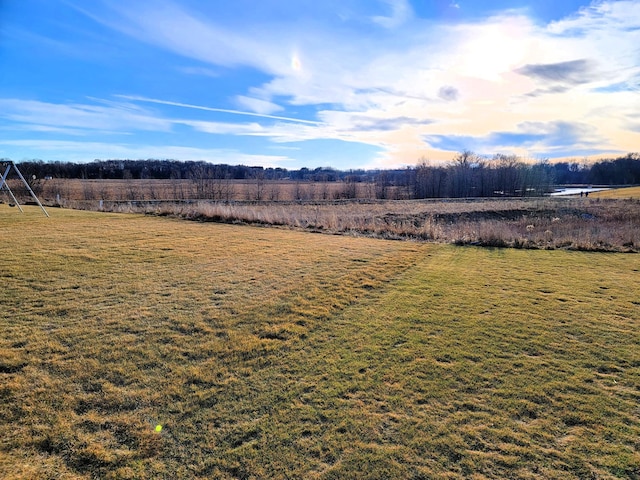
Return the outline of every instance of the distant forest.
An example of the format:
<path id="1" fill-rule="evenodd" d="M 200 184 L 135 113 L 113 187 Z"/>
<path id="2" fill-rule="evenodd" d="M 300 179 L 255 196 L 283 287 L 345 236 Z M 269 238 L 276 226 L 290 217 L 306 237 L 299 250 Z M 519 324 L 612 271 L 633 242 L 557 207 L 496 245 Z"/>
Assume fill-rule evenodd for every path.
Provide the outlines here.
<path id="1" fill-rule="evenodd" d="M 150 160 L 98 160 L 88 163 L 29 161 L 17 162 L 25 177 L 41 179 L 52 178 L 97 180 L 102 179 L 177 179 L 198 182 L 205 180 L 229 180 L 319 182 L 367 183 L 376 184 L 376 198 L 390 198 L 385 194 L 400 187 L 413 198 L 517 196 L 540 195 L 552 190 L 553 186 L 577 184 L 606 185 L 627 185 L 640 184 L 640 154 L 632 153 L 617 158 L 601 160 L 594 163 L 541 161 L 536 163 L 526 162 L 517 156 L 499 155 L 489 158 L 467 151 L 458 154 L 452 161 L 445 164 L 437 164 L 424 161 L 415 166 L 389 170 L 351 170 L 343 171 L 330 168 L 303 168 L 295 170 L 238 165 L 214 164 L 202 161 Z"/>

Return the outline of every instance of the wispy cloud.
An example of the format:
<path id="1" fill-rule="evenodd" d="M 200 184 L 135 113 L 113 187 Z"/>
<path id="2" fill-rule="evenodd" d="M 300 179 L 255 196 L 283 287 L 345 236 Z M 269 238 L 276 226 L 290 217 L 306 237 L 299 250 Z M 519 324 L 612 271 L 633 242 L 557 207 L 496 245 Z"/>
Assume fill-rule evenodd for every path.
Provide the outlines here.
<path id="1" fill-rule="evenodd" d="M 222 73 L 216 70 L 211 68 L 190 66 L 188 67 L 179 67 L 178 70 L 183 73 L 190 75 L 196 75 L 214 78 L 220 78 L 222 75 Z"/>
<path id="2" fill-rule="evenodd" d="M 411 6 L 407 0 L 380 0 L 391 9 L 391 14 L 387 16 L 376 16 L 372 17 L 372 21 L 385 28 L 397 28 L 409 20 L 413 15 L 413 11 Z"/>
<path id="3" fill-rule="evenodd" d="M 442 86 L 438 91 L 438 97 L 446 101 L 453 101 L 457 100 L 459 96 L 459 92 L 457 88 L 450 86 Z"/>
<path id="4" fill-rule="evenodd" d="M 405 116 L 401 117 L 387 118 L 376 118 L 358 115 L 354 115 L 351 120 L 351 124 L 350 129 L 353 131 L 389 131 L 396 130 L 404 126 L 411 125 L 427 125 L 432 122 L 428 120 L 419 120 Z"/>
<path id="5" fill-rule="evenodd" d="M 48 126 L 56 129 L 65 128 L 74 128 L 75 132 L 88 131 L 100 131 L 105 133 L 126 132 L 130 129 L 152 131 L 169 131 L 171 127 L 171 122 L 150 112 L 145 113 L 130 104 L 123 103 L 106 106 L 75 103 L 65 104 L 17 99 L 6 99 L 0 99 L 0 117 L 25 126 L 31 125 L 38 126 Z"/>
<path id="6" fill-rule="evenodd" d="M 618 1 L 594 1 L 589 5 L 581 8 L 574 15 L 549 24 L 548 31 L 555 35 L 566 35 L 590 37 L 597 32 L 607 32 L 612 30 L 634 32 L 638 27 L 638 18 L 640 18 L 640 3 L 634 0 L 620 0 Z"/>
<path id="7" fill-rule="evenodd" d="M 116 143 L 43 140 L 26 139 L 24 140 L 0 140 L 0 156 L 6 147 L 20 147 L 32 158 L 41 158 L 45 155 L 48 160 L 71 161 L 86 161 L 91 158 L 112 159 L 135 158 L 177 159 L 184 160 L 201 160 L 219 163 L 272 166 L 270 167 L 285 166 L 294 160 L 290 157 L 282 155 L 248 154 L 235 149 L 199 148 L 174 145 L 165 145 Z"/>
<path id="8" fill-rule="evenodd" d="M 523 154 L 528 157 L 550 156 L 557 153 L 580 152 L 596 149 L 600 145 L 606 145 L 606 140 L 600 137 L 596 128 L 590 125 L 579 122 L 551 121 L 553 122 L 524 122 L 520 124 L 512 131 L 505 131 L 493 132 L 488 135 L 475 137 L 469 136 L 429 136 L 425 139 L 433 145 L 449 149 L 462 150 L 467 148 L 489 156 L 497 151 L 504 153 L 510 153 Z M 518 145 L 517 150 L 512 146 Z"/>
<path id="9" fill-rule="evenodd" d="M 320 124 L 320 122 L 296 118 L 291 117 L 279 116 L 248 111 L 244 111 L 211 107 L 184 103 L 158 99 L 148 98 L 139 96 L 123 95 L 116 95 L 119 97 L 127 100 L 179 107 L 212 112 L 226 113 L 236 115 L 258 117 L 283 121 L 315 125 Z"/>
<path id="10" fill-rule="evenodd" d="M 584 59 L 575 60 L 548 64 L 528 64 L 516 69 L 517 73 L 547 82 L 552 82 L 573 85 L 589 82 L 598 77 L 591 61 Z"/>
<path id="11" fill-rule="evenodd" d="M 269 101 L 253 97 L 242 95 L 237 95 L 236 98 L 236 102 L 242 107 L 247 108 L 250 112 L 268 115 L 285 109 L 281 106 Z"/>
<path id="12" fill-rule="evenodd" d="M 289 58 L 281 52 L 274 52 L 270 47 L 275 42 L 287 42 L 288 33 L 272 29 L 264 33 L 262 27 L 256 26 L 252 36 L 203 18 L 196 11 L 191 11 L 170 1 L 154 2 L 146 0 L 141 0 L 133 3 L 109 3 L 110 11 L 102 15 L 91 15 L 94 20 L 110 28 L 145 42 L 168 50 L 180 55 L 210 64 L 231 67 L 250 65 L 273 74 L 282 73 L 290 68 Z M 269 42 L 262 41 L 267 34 L 270 38 Z"/>
<path id="13" fill-rule="evenodd" d="M 637 150 L 640 138 L 634 113 L 640 110 L 640 2 L 628 0 L 594 2 L 563 19 L 547 24 L 529 15 L 527 10 L 492 11 L 484 16 L 465 17 L 466 3 L 443 2 L 441 8 L 456 10 L 456 22 L 440 22 L 420 17 L 409 0 L 343 1 L 278 3 L 282 15 L 270 16 L 270 3 L 240 13 L 251 1 L 242 1 L 232 15 L 224 16 L 224 3 L 181 0 L 83 3 L 67 0 L 117 43 L 146 49 L 169 64 L 161 77 L 153 77 L 153 63 L 134 71 L 139 83 L 132 84 L 115 79 L 110 88 L 94 94 L 88 81 L 80 95 L 41 101 L 12 98 L 0 100 L 0 128 L 11 126 L 51 135 L 106 134 L 155 135 L 170 144 L 179 138 L 186 145 L 195 133 L 225 145 L 235 142 L 237 154 L 248 144 L 266 148 L 295 142 L 302 153 L 304 141 L 315 147 L 326 141 L 362 144 L 378 155 L 371 161 L 378 166 L 414 163 L 422 156 L 446 160 L 458 149 L 477 148 L 485 152 L 513 149 L 521 154 L 531 151 L 553 154 L 569 151 L 571 141 L 580 152 L 590 149 Z M 25 36 L 25 40 L 60 52 L 66 47 L 63 40 L 47 45 L 41 38 Z"/>

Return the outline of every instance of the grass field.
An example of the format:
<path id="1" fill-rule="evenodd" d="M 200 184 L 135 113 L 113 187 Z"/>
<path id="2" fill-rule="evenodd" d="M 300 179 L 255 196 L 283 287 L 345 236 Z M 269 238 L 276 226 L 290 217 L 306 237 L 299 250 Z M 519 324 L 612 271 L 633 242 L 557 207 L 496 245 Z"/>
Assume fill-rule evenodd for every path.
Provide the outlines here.
<path id="1" fill-rule="evenodd" d="M 637 187 L 619 188 L 597 192 L 592 193 L 591 195 L 596 198 L 624 199 L 640 199 L 640 186 L 635 186 Z"/>
<path id="2" fill-rule="evenodd" d="M 51 209 L 48 219 L 31 206 L 23 214 L 0 204 L 0 477 L 10 479 L 168 478 L 464 479 L 531 479 L 640 478 L 640 261 L 635 254 L 479 248 L 326 235 L 280 229 L 193 222 L 167 218 Z"/>

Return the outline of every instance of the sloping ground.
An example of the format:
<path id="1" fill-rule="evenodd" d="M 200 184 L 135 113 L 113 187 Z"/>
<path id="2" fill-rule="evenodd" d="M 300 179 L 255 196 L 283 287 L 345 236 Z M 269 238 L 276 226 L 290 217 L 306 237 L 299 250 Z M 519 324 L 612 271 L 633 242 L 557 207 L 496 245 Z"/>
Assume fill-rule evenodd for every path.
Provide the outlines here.
<path id="1" fill-rule="evenodd" d="M 49 220 L 30 210 L 23 217 L 0 206 L 0 277 L 0 478 L 516 478 L 529 479 L 634 478 L 640 475 L 640 315 L 640 265 L 630 255 L 552 251 L 494 250 L 397 242 L 135 216 L 56 210 Z"/>

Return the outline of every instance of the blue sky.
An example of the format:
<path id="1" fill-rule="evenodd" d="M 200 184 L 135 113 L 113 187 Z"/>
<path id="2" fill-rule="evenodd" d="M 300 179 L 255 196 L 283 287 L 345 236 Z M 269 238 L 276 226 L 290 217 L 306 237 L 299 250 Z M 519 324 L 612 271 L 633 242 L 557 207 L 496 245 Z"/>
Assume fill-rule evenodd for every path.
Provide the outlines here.
<path id="1" fill-rule="evenodd" d="M 640 151 L 640 1 L 588 1 L 340 0 L 208 0 L 0 0 L 0 157 L 84 162 L 96 159 L 171 159 L 279 167 L 389 168 L 414 164 L 422 160 L 447 161 L 464 148 L 484 155 L 515 154 L 527 159 L 596 157 Z"/>

